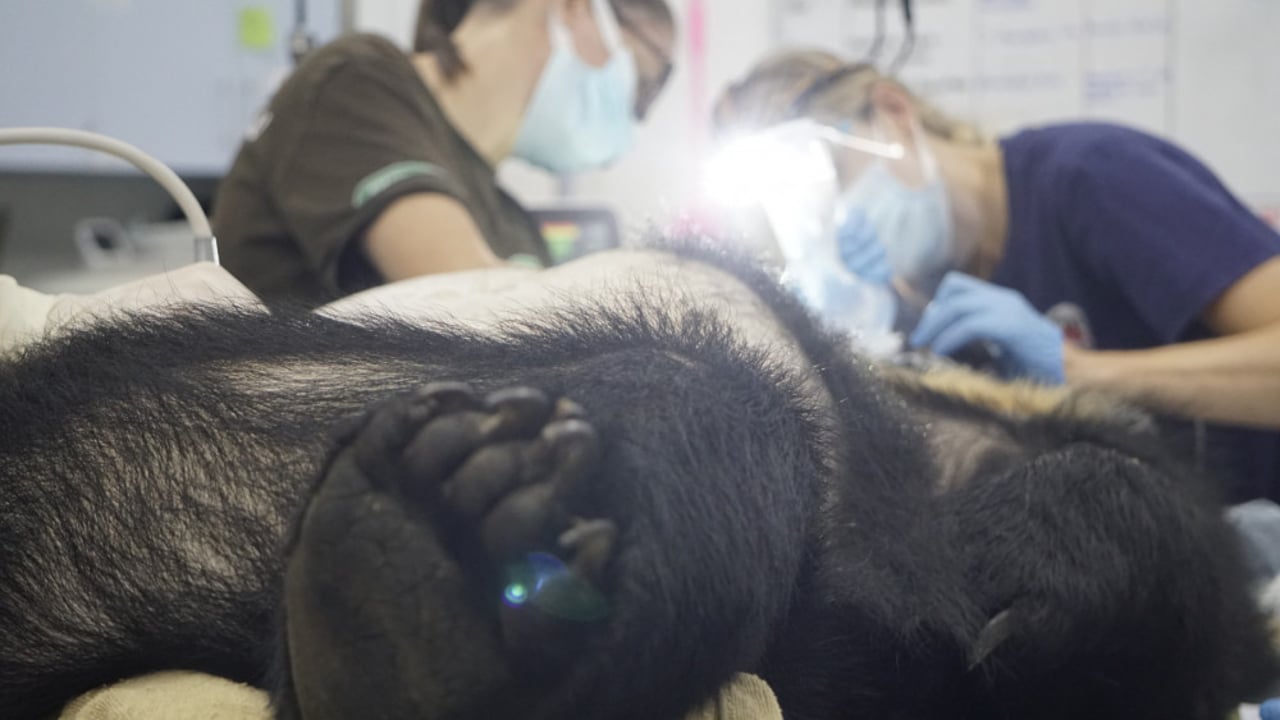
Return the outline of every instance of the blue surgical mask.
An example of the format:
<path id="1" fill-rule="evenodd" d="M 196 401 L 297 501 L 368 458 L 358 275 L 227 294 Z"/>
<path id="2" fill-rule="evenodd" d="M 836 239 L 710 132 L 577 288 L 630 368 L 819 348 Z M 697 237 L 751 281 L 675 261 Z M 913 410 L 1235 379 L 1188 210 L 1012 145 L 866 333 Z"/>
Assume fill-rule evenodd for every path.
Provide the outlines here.
<path id="1" fill-rule="evenodd" d="M 594 18 L 611 56 L 606 65 L 594 68 L 577 55 L 570 33 L 558 17 L 551 20 L 552 53 L 543 71 L 525 116 L 513 151 L 514 155 L 552 173 L 567 174 L 603 167 L 615 161 L 630 147 L 634 121 L 633 114 L 637 77 L 633 56 L 622 44 L 618 23 L 608 0 L 591 0 Z"/>
<path id="2" fill-rule="evenodd" d="M 944 274 L 955 266 L 957 260 L 950 209 L 945 186 L 936 172 L 929 172 L 926 184 L 919 188 L 908 188 L 891 172 L 883 159 L 877 159 L 839 199 L 838 212 L 860 212 L 867 221 L 864 226 L 885 249 L 893 274 L 903 280 L 924 297 L 930 297 Z"/>

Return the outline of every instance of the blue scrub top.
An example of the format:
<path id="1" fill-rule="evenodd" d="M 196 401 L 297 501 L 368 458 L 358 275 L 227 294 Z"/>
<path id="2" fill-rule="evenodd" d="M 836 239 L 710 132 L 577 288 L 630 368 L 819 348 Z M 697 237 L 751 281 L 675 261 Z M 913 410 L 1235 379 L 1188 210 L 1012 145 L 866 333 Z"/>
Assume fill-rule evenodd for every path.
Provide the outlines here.
<path id="1" fill-rule="evenodd" d="M 1280 254 L 1280 236 L 1237 200 L 1203 163 L 1166 141 L 1137 131 L 1106 123 L 1056 125 L 1026 130 L 1001 140 L 1008 189 L 1009 225 L 1004 255 L 991 280 L 1019 291 L 1042 313 L 1067 303 L 1083 314 L 1098 350 L 1140 349 L 1210 337 L 1199 319 L 1209 305 L 1242 276 L 1265 261 Z M 1211 426 L 1207 435 L 1209 467 L 1224 480 L 1229 500 L 1268 497 L 1280 500 L 1280 433 Z"/>

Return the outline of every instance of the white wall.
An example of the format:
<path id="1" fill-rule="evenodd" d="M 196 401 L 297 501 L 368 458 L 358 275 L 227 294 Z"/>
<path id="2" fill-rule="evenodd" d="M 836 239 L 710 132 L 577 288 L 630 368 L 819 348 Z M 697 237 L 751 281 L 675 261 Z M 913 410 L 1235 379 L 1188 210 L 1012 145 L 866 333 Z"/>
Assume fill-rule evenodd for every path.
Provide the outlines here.
<path id="1" fill-rule="evenodd" d="M 402 47 L 408 48 L 411 43 L 414 22 L 418 5 L 417 0 L 345 0 L 352 5 L 352 19 L 355 30 L 382 34 L 390 38 Z"/>
<path id="2" fill-rule="evenodd" d="M 135 144 L 186 175 L 217 175 L 225 172 L 248 125 L 290 69 L 288 38 L 293 30 L 294 0 L 234 0 L 230 2 L 176 2 L 172 0 L 0 0 L 0 126 L 42 125 L 96 131 Z M 0 171 L 132 172 L 128 165 L 106 156 L 77 149 L 36 146 L 0 147 Z M 339 33 L 338 0 L 307 0 L 309 31 L 322 43 Z M 260 18 L 266 37 L 246 41 L 242 24 L 247 11 Z"/>
<path id="3" fill-rule="evenodd" d="M 1192 150 L 1202 155 L 1244 199 L 1262 212 L 1280 230 L 1280 44 L 1276 44 L 1280 26 L 1280 3 L 1275 0 L 1214 0 L 1210 2 L 1180 1 L 1178 9 L 1182 37 L 1177 38 L 1177 93 L 1174 99 L 1177 125 L 1171 129 L 1174 136 Z"/>

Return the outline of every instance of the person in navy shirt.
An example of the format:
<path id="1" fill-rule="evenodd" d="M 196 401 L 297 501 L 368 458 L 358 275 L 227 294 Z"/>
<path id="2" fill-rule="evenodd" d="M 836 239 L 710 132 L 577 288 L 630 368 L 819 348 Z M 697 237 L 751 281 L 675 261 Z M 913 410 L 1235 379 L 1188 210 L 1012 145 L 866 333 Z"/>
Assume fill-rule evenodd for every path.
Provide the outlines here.
<path id="1" fill-rule="evenodd" d="M 1226 482 L 1228 499 L 1280 498 L 1280 236 L 1243 205 L 1204 164 L 1168 141 L 1131 129 L 1104 123 L 1063 124 L 1030 129 L 993 141 L 935 109 L 867 64 L 852 64 L 823 52 L 789 52 L 767 59 L 725 92 L 717 106 L 716 121 L 720 131 L 765 128 L 799 117 L 903 147 L 902 158 L 889 159 L 832 145 L 842 187 L 838 238 L 846 265 L 865 280 L 890 282 L 901 300 L 899 318 L 910 318 L 909 343 L 949 357 L 981 347 L 1002 376 L 1105 389 L 1183 419 L 1203 458 Z"/>

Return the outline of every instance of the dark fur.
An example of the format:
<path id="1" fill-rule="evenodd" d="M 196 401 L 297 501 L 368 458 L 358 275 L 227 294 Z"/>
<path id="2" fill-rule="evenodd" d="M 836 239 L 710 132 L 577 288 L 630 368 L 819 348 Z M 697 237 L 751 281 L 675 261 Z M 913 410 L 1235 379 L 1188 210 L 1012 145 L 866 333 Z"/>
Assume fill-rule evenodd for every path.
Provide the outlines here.
<path id="1" fill-rule="evenodd" d="M 38 717 L 96 685 L 152 670 L 189 667 L 277 689 L 284 715 L 295 713 L 295 683 L 275 624 L 280 602 L 281 539 L 332 450 L 332 439 L 370 406 L 431 380 L 465 380 L 483 392 L 519 384 L 570 397 L 586 408 L 604 446 L 602 465 L 587 488 L 566 500 L 580 515 L 613 519 L 621 528 L 619 547 L 604 584 L 614 610 L 607 623 L 567 642 L 569 661 L 531 673 L 511 664 L 489 632 L 498 601 L 444 595 L 448 582 L 415 589 L 438 635 L 422 647 L 450 659 L 446 676 L 422 679 L 395 662 L 347 667 L 331 687 L 370 717 L 396 717 L 418 683 L 438 688 L 432 717 L 478 720 L 511 710 L 530 718 L 677 718 L 739 671 L 760 672 L 776 690 L 788 720 L 854 718 L 1220 719 L 1271 670 L 1265 632 L 1247 593 L 1237 548 L 1202 480 L 1165 457 L 1148 433 L 1126 421 L 1063 412 L 1022 418 L 965 402 L 905 380 L 890 383 L 824 332 L 762 273 L 740 266 L 734 271 L 763 298 L 802 348 L 829 398 L 806 392 L 794 371 L 736 342 L 730 325 L 687 298 L 636 298 L 625 312 L 577 306 L 498 336 L 375 320 L 360 328 L 307 314 L 188 310 L 162 318 L 135 317 L 40 344 L 0 369 L 0 718 Z M 963 473 L 942 483 L 953 458 L 933 455 L 936 428 L 961 428 L 969 439 Z M 465 560 L 440 556 L 441 578 L 471 571 Z"/>

